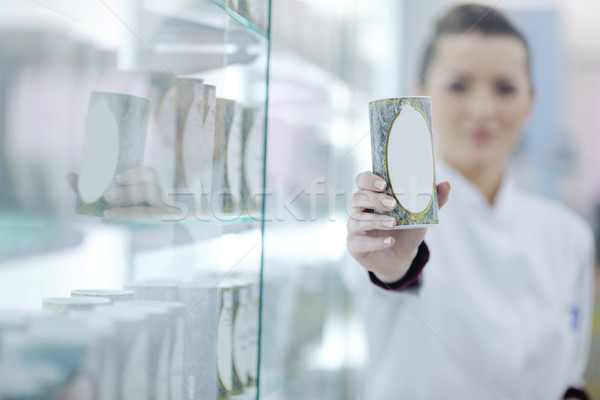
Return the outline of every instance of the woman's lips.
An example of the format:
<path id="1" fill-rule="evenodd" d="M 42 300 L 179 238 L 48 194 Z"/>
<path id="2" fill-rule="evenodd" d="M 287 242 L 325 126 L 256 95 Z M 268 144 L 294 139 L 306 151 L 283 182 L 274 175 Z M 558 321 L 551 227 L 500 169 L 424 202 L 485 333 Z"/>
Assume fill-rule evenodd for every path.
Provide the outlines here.
<path id="1" fill-rule="evenodd" d="M 474 141 L 479 144 L 486 144 L 493 140 L 494 136 L 491 130 L 481 128 L 479 129 L 475 129 L 475 130 L 471 132 L 471 136 Z"/>

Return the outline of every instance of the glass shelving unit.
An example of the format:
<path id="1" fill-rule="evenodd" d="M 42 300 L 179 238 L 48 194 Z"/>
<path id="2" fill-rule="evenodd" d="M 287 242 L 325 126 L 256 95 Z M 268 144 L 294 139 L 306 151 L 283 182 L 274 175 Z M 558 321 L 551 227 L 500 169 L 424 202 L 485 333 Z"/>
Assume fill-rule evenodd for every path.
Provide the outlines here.
<path id="1" fill-rule="evenodd" d="M 137 399 L 141 400 L 218 399 L 258 399 L 259 342 L 264 212 L 267 96 L 270 39 L 269 28 L 270 1 L 181 0 L 169 2 L 150 0 L 105 1 L 79 0 L 21 2 L 5 0 L 0 25 L 0 157 L 0 399 Z M 146 98 L 145 130 L 137 122 L 130 107 L 123 115 L 106 100 L 111 116 L 104 115 L 94 129 L 89 122 L 98 108 L 90 95 L 97 92 L 119 94 L 110 98 Z M 97 290 L 92 295 L 110 300 L 108 305 L 71 295 L 74 290 Z M 98 187 L 105 181 L 101 194 L 92 200 L 84 195 L 85 184 Z M 144 135 L 135 147 L 128 147 L 128 132 L 138 130 Z M 116 134 L 118 145 L 106 151 L 102 145 Z M 95 158 L 91 176 L 81 168 Z M 110 204 L 108 193 L 118 192 L 121 200 Z M 116 179 L 125 171 L 131 171 L 127 182 Z M 115 118 L 117 130 L 103 124 Z M 133 292 L 126 300 L 116 291 Z M 95 147 L 89 145 L 95 128 Z"/>

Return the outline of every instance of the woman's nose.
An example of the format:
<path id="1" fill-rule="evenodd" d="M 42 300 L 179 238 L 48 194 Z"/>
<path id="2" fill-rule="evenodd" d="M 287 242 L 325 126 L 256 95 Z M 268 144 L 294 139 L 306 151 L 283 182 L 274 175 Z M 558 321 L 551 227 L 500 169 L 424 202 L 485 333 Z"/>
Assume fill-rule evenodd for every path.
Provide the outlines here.
<path id="1" fill-rule="evenodd" d="M 468 107 L 469 116 L 474 119 L 480 121 L 485 121 L 490 119 L 494 116 L 496 108 L 496 102 L 493 94 L 486 90 L 476 90 L 469 96 Z"/>

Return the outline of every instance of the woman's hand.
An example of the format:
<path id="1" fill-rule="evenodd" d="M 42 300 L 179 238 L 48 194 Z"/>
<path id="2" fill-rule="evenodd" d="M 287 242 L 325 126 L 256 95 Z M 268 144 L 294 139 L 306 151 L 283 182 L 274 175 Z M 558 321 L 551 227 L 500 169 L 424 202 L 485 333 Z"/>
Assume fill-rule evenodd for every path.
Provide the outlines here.
<path id="1" fill-rule="evenodd" d="M 124 221 L 152 221 L 157 222 L 162 220 L 164 215 L 169 214 L 170 210 L 163 202 L 163 190 L 160 185 L 156 171 L 152 168 L 144 166 L 140 166 L 122 172 L 115 177 L 120 186 L 109 188 L 104 194 L 104 200 L 112 206 L 104 212 L 104 216 L 107 220 Z M 78 174 L 70 173 L 67 178 L 72 188 L 76 191 L 77 186 Z M 128 203 L 134 203 L 137 205 L 129 206 L 123 206 Z"/>
<path id="2" fill-rule="evenodd" d="M 390 283 L 401 279 L 407 272 L 425 235 L 427 228 L 393 230 L 396 224 L 395 217 L 373 213 L 375 209 L 388 212 L 393 210 L 398 206 L 395 199 L 382 193 L 386 187 L 386 181 L 371 172 L 366 171 L 358 175 L 356 179 L 357 191 L 353 194 L 351 212 L 347 225 L 347 246 L 351 254 L 363 267 L 372 272 L 383 282 Z M 437 187 L 439 209 L 447 202 L 451 184 L 447 182 L 442 182 Z"/>

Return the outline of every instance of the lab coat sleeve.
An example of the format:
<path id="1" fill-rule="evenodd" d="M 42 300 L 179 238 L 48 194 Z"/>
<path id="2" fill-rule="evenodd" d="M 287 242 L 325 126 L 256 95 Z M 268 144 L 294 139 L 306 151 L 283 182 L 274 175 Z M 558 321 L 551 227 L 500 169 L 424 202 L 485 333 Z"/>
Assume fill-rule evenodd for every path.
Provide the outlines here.
<path id="1" fill-rule="evenodd" d="M 569 388 L 563 397 L 563 399 L 568 399 L 591 400 L 591 398 L 586 391 L 579 389 L 573 388 Z"/>
<path id="2" fill-rule="evenodd" d="M 576 256 L 578 259 L 577 272 L 572 289 L 574 303 L 579 304 L 580 310 L 580 325 L 576 331 L 576 336 L 575 350 L 572 354 L 568 370 L 572 375 L 569 377 L 570 387 L 575 388 L 582 388 L 585 386 L 584 375 L 588 362 L 590 349 L 591 331 L 593 315 L 594 289 L 594 266 L 595 256 L 593 235 L 590 229 L 586 226 L 585 234 L 580 235 L 580 250 Z"/>
<path id="3" fill-rule="evenodd" d="M 400 280 L 392 283 L 385 283 L 378 279 L 375 274 L 369 271 L 369 276 L 372 283 L 379 287 L 387 290 L 398 291 L 408 289 L 416 289 L 419 285 L 419 279 L 422 271 L 429 259 L 429 250 L 424 241 L 419 246 L 417 254 L 407 272 Z"/>
<path id="4" fill-rule="evenodd" d="M 420 276 L 429 258 L 429 251 L 424 241 L 419 247 L 417 254 L 405 276 L 400 280 L 391 284 L 386 284 L 379 281 L 373 274 L 368 274 L 362 266 L 347 251 L 340 263 L 341 268 L 340 273 L 343 280 L 349 291 L 356 294 L 389 293 L 396 291 L 407 291 L 418 288 L 420 283 Z M 381 282 L 378 285 L 377 281 Z"/>

